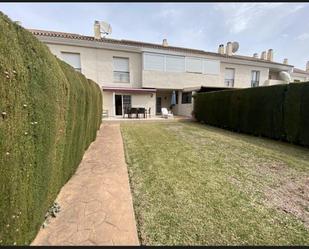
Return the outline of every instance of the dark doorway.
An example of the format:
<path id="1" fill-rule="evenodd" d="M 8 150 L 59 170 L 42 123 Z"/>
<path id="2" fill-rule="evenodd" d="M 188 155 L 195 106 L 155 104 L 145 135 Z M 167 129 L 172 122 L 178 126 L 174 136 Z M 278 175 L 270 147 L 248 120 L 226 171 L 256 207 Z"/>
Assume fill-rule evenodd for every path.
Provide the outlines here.
<path id="1" fill-rule="evenodd" d="M 156 113 L 159 114 L 161 113 L 161 97 L 157 97 L 156 100 Z"/>
<path id="2" fill-rule="evenodd" d="M 116 115 L 122 115 L 122 96 L 120 95 L 115 95 L 115 103 Z"/>

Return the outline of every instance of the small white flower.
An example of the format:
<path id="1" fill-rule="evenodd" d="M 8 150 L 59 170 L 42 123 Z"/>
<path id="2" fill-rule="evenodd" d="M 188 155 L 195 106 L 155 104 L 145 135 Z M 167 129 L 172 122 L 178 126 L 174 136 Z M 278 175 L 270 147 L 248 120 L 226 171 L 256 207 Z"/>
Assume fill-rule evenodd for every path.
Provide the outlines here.
<path id="1" fill-rule="evenodd" d="M 29 133 L 27 132 L 23 133 L 26 135 Z"/>
<path id="2" fill-rule="evenodd" d="M 6 155 L 10 155 L 10 153 L 8 152 L 6 152 Z"/>

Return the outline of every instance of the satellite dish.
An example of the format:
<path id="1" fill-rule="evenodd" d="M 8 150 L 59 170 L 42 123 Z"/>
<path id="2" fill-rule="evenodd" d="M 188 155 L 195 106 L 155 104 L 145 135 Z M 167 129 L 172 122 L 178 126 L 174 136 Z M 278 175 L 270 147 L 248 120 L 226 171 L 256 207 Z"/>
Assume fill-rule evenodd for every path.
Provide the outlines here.
<path id="1" fill-rule="evenodd" d="M 100 23 L 100 32 L 104 34 L 108 35 L 112 33 L 112 28 L 110 24 L 106 22 L 102 21 L 98 22 Z"/>
<path id="2" fill-rule="evenodd" d="M 237 50 L 238 52 L 239 47 L 239 43 L 237 42 L 233 42 L 232 45 L 232 51 L 234 54 Z"/>
<path id="3" fill-rule="evenodd" d="M 288 83 L 292 81 L 291 78 L 290 74 L 288 72 L 284 71 L 280 71 L 279 74 L 279 78 L 284 81 Z"/>

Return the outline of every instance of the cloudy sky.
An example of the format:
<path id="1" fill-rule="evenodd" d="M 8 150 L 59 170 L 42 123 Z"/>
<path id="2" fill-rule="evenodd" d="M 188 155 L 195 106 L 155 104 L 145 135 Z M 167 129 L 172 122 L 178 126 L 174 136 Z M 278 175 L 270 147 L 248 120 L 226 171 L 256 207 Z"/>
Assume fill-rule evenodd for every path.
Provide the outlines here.
<path id="1" fill-rule="evenodd" d="M 181 46 L 209 51 L 217 51 L 218 45 L 230 41 L 238 41 L 240 45 L 238 54 L 251 56 L 255 52 L 259 53 L 270 48 L 274 49 L 274 60 L 281 63 L 284 58 L 289 58 L 289 64 L 304 69 L 309 57 L 309 3 L 195 3 L 37 3 L 0 3 L 0 10 L 15 21 L 19 20 L 25 28 L 30 28 L 77 33 L 87 35 L 93 35 L 93 20 L 104 20 L 111 24 L 113 31 L 110 38 L 135 40 L 156 43 L 161 43 L 163 38 L 167 38 L 170 45 Z"/>

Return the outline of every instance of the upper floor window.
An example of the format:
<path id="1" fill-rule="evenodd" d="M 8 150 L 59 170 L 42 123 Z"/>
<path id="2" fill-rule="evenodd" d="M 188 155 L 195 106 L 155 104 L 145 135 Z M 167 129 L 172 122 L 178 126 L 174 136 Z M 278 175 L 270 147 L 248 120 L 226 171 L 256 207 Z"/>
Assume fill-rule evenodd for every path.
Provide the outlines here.
<path id="1" fill-rule="evenodd" d="M 225 71 L 225 86 L 230 87 L 234 87 L 235 70 L 234 68 L 233 68 L 226 68 Z"/>
<path id="2" fill-rule="evenodd" d="M 203 60 L 199 58 L 189 57 L 187 57 L 186 60 L 186 70 L 187 72 L 196 73 L 203 73 Z"/>
<path id="3" fill-rule="evenodd" d="M 114 57 L 113 58 L 113 72 L 114 82 L 124 83 L 128 83 L 130 82 L 129 67 L 129 60 L 128 58 Z"/>
<path id="4" fill-rule="evenodd" d="M 192 101 L 192 92 L 182 92 L 182 104 L 184 104 L 191 103 Z"/>
<path id="5" fill-rule="evenodd" d="M 203 58 L 193 57 L 188 57 L 177 55 L 172 55 L 152 53 L 146 52 L 148 53 L 143 53 L 143 70 L 149 70 L 165 72 L 185 72 L 207 74 L 213 74 L 217 75 L 220 74 L 220 60 L 215 60 Z"/>
<path id="6" fill-rule="evenodd" d="M 155 54 L 145 53 L 143 58 L 144 60 L 144 70 L 165 71 L 165 56 L 160 54 Z"/>
<path id="7" fill-rule="evenodd" d="M 70 65 L 77 71 L 81 72 L 81 65 L 80 54 L 78 53 L 65 52 L 61 52 L 61 56 L 64 61 Z"/>
<path id="8" fill-rule="evenodd" d="M 251 74 L 251 87 L 255 87 L 259 86 L 260 75 L 260 71 L 252 71 Z"/>

